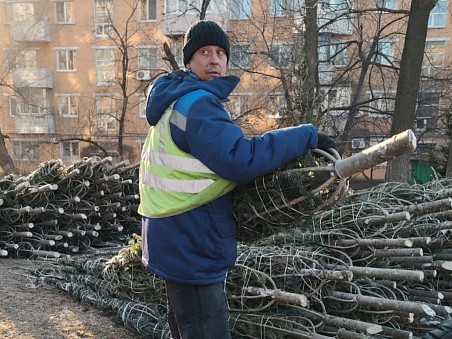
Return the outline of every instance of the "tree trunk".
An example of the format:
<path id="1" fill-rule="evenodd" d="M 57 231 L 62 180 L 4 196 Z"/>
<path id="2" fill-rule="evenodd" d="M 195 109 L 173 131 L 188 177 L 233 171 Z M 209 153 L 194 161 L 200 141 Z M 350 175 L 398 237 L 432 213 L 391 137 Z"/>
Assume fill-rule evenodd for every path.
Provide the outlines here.
<path id="1" fill-rule="evenodd" d="M 300 114 L 297 123 L 318 123 L 320 117 L 318 113 L 320 110 L 320 95 L 318 67 L 319 62 L 318 51 L 318 2 L 315 0 L 306 0 L 304 24 L 305 29 L 303 34 L 304 44 L 304 55 L 299 59 L 303 61 L 299 65 L 305 65 L 299 68 L 299 76 L 302 81 L 299 87 L 296 107 Z"/>
<path id="2" fill-rule="evenodd" d="M 6 148 L 5 139 L 4 135 L 0 132 L 0 167 L 6 175 L 19 172 L 18 170 L 14 164 Z"/>
<path id="3" fill-rule="evenodd" d="M 123 100 L 122 105 L 120 111 L 119 123 L 118 142 L 118 147 L 117 145 L 119 159 L 124 160 L 124 155 L 125 157 L 126 159 L 128 155 L 124 154 L 124 141 L 125 123 L 125 119 L 127 114 L 128 102 L 129 97 L 125 91 L 123 93 Z M 125 83 L 125 88 L 127 88 L 127 83 Z"/>
<path id="4" fill-rule="evenodd" d="M 205 20 L 207 10 L 209 6 L 210 2 L 210 0 L 203 0 L 201 6 L 201 8 L 199 20 Z"/>
<path id="5" fill-rule="evenodd" d="M 447 178 L 451 178 L 452 176 L 452 142 L 449 142 L 448 149 L 448 157 L 446 171 L 446 176 Z"/>
<path id="6" fill-rule="evenodd" d="M 438 0 L 412 0 L 408 22 L 403 52 L 401 60 L 400 73 L 397 89 L 394 115 L 391 130 L 391 135 L 399 133 L 407 129 L 412 129 L 414 125 L 417 98 L 418 92 L 428 26 L 428 21 L 430 12 Z M 386 181 L 408 182 L 411 176 L 411 170 L 410 155 L 407 154 L 391 160 L 388 163 L 386 174 Z"/>
<path id="7" fill-rule="evenodd" d="M 306 94 L 306 100 L 313 100 L 318 87 L 318 48 L 317 15 L 317 1 L 313 0 L 306 0 L 305 33 L 305 49 L 306 57 L 305 61 L 306 65 L 306 76 L 304 80 L 302 92 Z"/>

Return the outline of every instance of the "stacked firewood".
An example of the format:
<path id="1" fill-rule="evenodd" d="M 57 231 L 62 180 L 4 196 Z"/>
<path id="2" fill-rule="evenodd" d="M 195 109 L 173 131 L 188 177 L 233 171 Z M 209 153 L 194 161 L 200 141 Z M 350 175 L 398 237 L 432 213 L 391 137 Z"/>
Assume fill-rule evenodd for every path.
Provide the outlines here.
<path id="1" fill-rule="evenodd" d="M 126 161 L 113 166 L 111 157 L 103 158 L 93 157 L 81 160 L 69 166 L 65 166 L 61 160 L 53 160 L 43 163 L 33 172 L 27 176 L 10 175 L 0 180 L 0 256 L 29 257 L 41 256 L 56 257 L 82 252 L 89 248 L 107 246 L 114 244 L 126 244 L 130 234 L 140 230 L 140 222 L 136 212 L 139 201 L 138 188 L 138 165 L 131 165 Z"/>

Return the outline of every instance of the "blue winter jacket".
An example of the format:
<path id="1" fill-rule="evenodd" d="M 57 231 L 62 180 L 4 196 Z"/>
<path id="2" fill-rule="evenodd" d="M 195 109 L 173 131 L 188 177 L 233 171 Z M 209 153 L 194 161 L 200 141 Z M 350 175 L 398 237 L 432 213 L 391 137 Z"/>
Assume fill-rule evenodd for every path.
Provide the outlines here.
<path id="1" fill-rule="evenodd" d="M 184 100 L 177 101 L 174 108 L 186 116 L 186 132 L 171 124 L 171 132 L 174 142 L 184 151 L 190 153 L 219 175 L 238 184 L 244 184 L 281 166 L 317 146 L 317 129 L 310 124 L 270 131 L 262 135 L 250 138 L 246 137 L 240 127 L 235 124 L 223 106 L 224 102 L 239 82 L 239 78 L 234 76 L 219 77 L 209 81 L 202 81 L 191 71 L 185 70 L 171 73 L 157 79 L 150 87 L 147 100 L 146 115 L 149 125 L 155 125 L 170 104 L 184 96 Z M 166 280 L 189 284 L 209 284 L 223 281 L 228 271 L 235 263 L 237 253 L 236 230 L 236 223 L 232 213 L 232 192 L 197 208 L 174 216 L 159 218 L 143 218 L 142 233 L 143 262 L 148 269 Z"/>

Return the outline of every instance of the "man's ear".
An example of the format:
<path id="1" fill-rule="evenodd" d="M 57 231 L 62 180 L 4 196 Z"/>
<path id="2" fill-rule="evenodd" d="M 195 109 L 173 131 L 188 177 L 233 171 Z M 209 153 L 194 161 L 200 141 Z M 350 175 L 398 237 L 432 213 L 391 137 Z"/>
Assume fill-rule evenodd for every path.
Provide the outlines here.
<path id="1" fill-rule="evenodd" d="M 190 63 L 187 63 L 186 66 L 186 68 L 190 70 L 191 68 L 190 67 Z"/>

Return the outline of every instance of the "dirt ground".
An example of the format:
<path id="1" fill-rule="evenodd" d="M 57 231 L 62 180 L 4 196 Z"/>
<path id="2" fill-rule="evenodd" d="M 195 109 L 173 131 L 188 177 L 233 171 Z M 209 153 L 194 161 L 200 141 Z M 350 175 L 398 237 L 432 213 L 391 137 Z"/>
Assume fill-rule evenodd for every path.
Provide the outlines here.
<path id="1" fill-rule="evenodd" d="M 123 338 L 132 339 L 139 339 L 139 335 L 116 323 L 114 317 L 105 315 L 100 311 L 72 299 L 70 295 L 58 290 L 53 287 L 40 285 L 32 271 L 45 264 L 41 262 L 22 259 L 10 259 L 0 258 L 0 339 L 75 339 L 82 338 L 119 339 Z"/>

